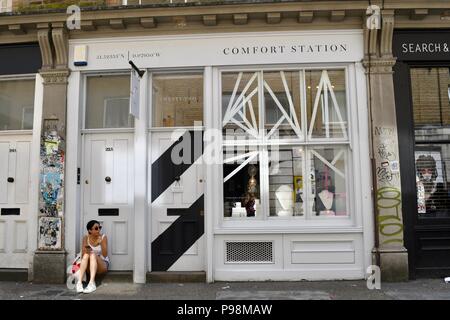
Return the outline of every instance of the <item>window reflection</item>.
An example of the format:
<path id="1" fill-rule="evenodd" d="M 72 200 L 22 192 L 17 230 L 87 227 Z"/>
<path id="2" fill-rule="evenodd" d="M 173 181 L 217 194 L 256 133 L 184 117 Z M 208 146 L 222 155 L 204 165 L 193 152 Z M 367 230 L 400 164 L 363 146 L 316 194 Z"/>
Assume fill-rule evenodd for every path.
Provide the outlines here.
<path id="1" fill-rule="evenodd" d="M 7 81 L 0 81 L 0 130 L 29 130 L 33 129 L 34 100 L 35 88 L 35 80 L 9 80 Z"/>
<path id="2" fill-rule="evenodd" d="M 87 77 L 86 110 L 86 129 L 115 128 L 132 128 L 134 125 L 134 119 L 129 113 L 130 75 L 111 75 L 105 76 L 91 76 Z"/>
<path id="3" fill-rule="evenodd" d="M 153 84 L 153 127 L 173 127 L 194 126 L 196 121 L 201 122 L 203 119 L 203 74 L 158 74 L 153 76 L 152 82 Z"/>

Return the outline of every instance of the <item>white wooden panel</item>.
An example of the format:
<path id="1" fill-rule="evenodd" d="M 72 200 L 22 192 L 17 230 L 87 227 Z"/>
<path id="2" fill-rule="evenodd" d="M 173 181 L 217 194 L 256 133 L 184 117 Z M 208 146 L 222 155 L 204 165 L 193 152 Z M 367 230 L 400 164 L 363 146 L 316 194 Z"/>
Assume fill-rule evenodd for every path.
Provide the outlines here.
<path id="1" fill-rule="evenodd" d="M 127 139 L 118 139 L 114 140 L 113 163 L 113 174 L 112 179 L 113 197 L 112 202 L 116 204 L 128 204 L 128 191 L 129 187 L 128 182 L 128 178 L 130 173 L 128 172 L 129 164 L 130 159 L 128 159 L 128 149 L 129 147 Z"/>
<path id="2" fill-rule="evenodd" d="M 0 142 L 0 203 L 7 203 L 8 201 L 8 184 L 7 180 L 8 176 L 9 158 L 9 142 Z"/>
<path id="3" fill-rule="evenodd" d="M 27 226 L 27 222 L 25 221 L 15 221 L 14 224 L 14 247 L 13 251 L 16 253 L 24 253 L 27 251 L 28 233 Z"/>
<path id="4" fill-rule="evenodd" d="M 113 221 L 112 224 L 112 254 L 115 255 L 124 255 L 128 254 L 128 223 L 125 221 Z"/>
<path id="5" fill-rule="evenodd" d="M 7 230 L 6 225 L 6 221 L 0 221 L 0 253 L 4 253 L 6 250 L 6 234 Z"/>
<path id="6" fill-rule="evenodd" d="M 352 241 L 338 241 L 334 242 L 322 241 L 294 241 L 292 243 L 291 264 L 351 264 L 355 263 L 355 249 Z"/>
<path id="7" fill-rule="evenodd" d="M 90 187 L 90 200 L 91 204 L 103 204 L 105 201 L 105 174 L 106 158 L 105 156 L 106 140 L 102 139 L 103 140 L 91 140 L 91 152 L 89 164 L 90 166 L 90 177 L 89 181 Z"/>
<path id="8" fill-rule="evenodd" d="M 198 255 L 199 253 L 199 240 L 198 240 L 183 254 L 186 255 Z"/>
<path id="9" fill-rule="evenodd" d="M 174 222 L 172 221 L 159 221 L 158 226 L 158 233 L 155 238 L 156 240 L 157 236 L 158 236 L 163 233 L 166 229 L 170 227 L 170 225 Z"/>
<path id="10" fill-rule="evenodd" d="M 29 178 L 30 174 L 29 170 L 30 162 L 30 142 L 26 141 L 22 141 L 16 143 L 16 162 L 15 187 L 15 202 L 23 204 L 28 203 L 29 199 Z"/>
<path id="11" fill-rule="evenodd" d="M 174 142 L 170 139 L 171 132 L 167 133 L 156 133 L 153 139 L 154 143 L 153 146 L 152 162 L 156 161 Z M 154 205 L 171 205 L 175 204 L 175 199 L 174 194 L 171 187 L 166 190 L 160 195 Z"/>

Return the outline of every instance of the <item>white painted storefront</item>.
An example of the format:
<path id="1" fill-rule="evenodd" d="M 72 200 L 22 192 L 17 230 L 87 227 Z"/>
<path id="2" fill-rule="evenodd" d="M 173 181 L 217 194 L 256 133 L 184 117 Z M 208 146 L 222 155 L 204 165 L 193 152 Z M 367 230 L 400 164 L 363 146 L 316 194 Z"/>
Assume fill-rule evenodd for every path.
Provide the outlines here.
<path id="1" fill-rule="evenodd" d="M 76 253 L 87 221 L 93 218 L 101 221 L 108 236 L 113 270 L 133 270 L 135 283 L 145 282 L 147 271 L 206 271 L 208 281 L 235 280 L 361 279 L 370 263 L 373 244 L 373 227 L 366 91 L 366 80 L 361 62 L 363 58 L 363 30 L 341 30 L 270 33 L 249 33 L 208 35 L 70 40 L 67 131 L 65 240 L 69 262 Z M 164 159 L 174 142 L 171 137 L 176 128 L 178 137 L 200 128 L 180 124 L 170 117 L 161 117 L 158 90 L 178 86 L 178 81 L 201 84 L 191 88 L 200 91 L 182 96 L 164 96 L 163 102 L 194 104 L 189 110 L 184 110 L 181 118 L 196 121 L 199 97 L 202 103 L 200 111 L 206 138 L 211 130 L 221 131 L 233 126 L 241 129 L 246 139 L 221 137 L 211 145 L 224 147 L 224 164 L 205 165 L 200 156 L 178 174 Z M 129 59 L 146 72 L 140 82 L 140 117 L 123 122 L 119 116 L 127 102 L 121 102 L 117 90 L 130 74 Z M 246 172 L 252 166 L 256 170 L 257 184 L 253 209 L 239 209 L 245 202 L 238 199 L 238 194 L 250 175 Z M 86 66 L 75 66 L 74 50 L 86 49 Z M 178 249 L 168 236 L 177 233 L 190 244 Z M 280 148 L 279 169 L 275 174 L 271 149 Z M 181 252 L 173 262 L 154 261 L 170 254 Z M 215 152 L 205 139 L 204 158 Z M 326 188 L 320 191 L 317 174 L 324 179 Z M 279 138 L 273 132 L 281 128 L 288 134 Z M 326 205 L 325 195 L 331 195 L 333 204 Z M 324 205 L 323 211 L 318 206 L 319 196 Z M 109 87 L 105 79 L 118 82 Z M 199 214 L 194 218 L 189 214 L 196 209 Z M 77 182 L 77 168 L 81 175 Z"/>

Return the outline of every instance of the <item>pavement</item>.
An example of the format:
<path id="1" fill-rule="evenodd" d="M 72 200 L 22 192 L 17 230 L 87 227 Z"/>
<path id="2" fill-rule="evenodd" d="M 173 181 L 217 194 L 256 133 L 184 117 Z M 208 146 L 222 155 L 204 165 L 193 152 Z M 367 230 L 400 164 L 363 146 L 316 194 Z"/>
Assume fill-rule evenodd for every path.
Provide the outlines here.
<path id="1" fill-rule="evenodd" d="M 27 282 L 0 282 L 0 300 L 242 300 L 363 300 L 450 300 L 450 284 L 445 283 L 443 279 L 420 279 L 397 283 L 381 283 L 381 289 L 368 290 L 366 281 L 317 281 L 311 282 L 307 281 L 293 282 L 232 282 L 200 283 L 158 283 L 134 284 L 129 282 L 109 281 L 105 279 L 97 288 L 96 292 L 89 294 L 77 294 L 74 289 L 70 289 L 64 284 L 59 285 L 39 284 Z"/>

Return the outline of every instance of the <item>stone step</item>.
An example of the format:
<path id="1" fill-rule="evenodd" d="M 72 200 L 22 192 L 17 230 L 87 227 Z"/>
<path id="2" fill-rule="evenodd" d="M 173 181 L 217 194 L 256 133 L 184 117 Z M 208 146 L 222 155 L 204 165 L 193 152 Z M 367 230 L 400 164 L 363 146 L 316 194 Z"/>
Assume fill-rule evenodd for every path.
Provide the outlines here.
<path id="1" fill-rule="evenodd" d="M 28 281 L 28 269 L 0 269 L 0 281 L 7 281 L 24 282 Z"/>
<path id="2" fill-rule="evenodd" d="M 147 273 L 147 282 L 151 282 L 156 283 L 154 282 L 175 283 L 194 282 L 205 283 L 206 281 L 206 273 L 203 271 L 196 272 L 192 272 L 188 271 L 184 272 L 168 271 L 170 272 L 151 272 Z"/>
<path id="3" fill-rule="evenodd" d="M 113 282 L 133 282 L 133 272 L 131 271 L 108 271 L 103 277 L 99 278 L 100 281 Z"/>

